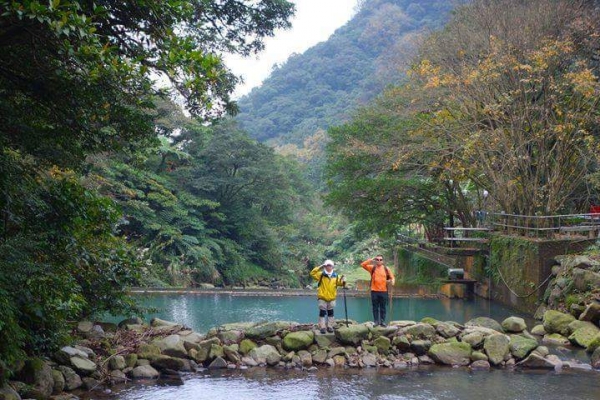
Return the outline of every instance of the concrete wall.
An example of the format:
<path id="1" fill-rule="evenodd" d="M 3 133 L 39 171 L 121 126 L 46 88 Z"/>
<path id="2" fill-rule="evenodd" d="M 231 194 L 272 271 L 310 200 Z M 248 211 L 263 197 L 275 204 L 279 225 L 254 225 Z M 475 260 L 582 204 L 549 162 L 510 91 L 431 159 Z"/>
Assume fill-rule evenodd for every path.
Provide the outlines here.
<path id="1" fill-rule="evenodd" d="M 478 280 L 475 290 L 476 294 L 483 296 L 524 312 L 533 313 L 537 307 L 546 287 L 548 282 L 542 284 L 550 275 L 555 256 L 580 252 L 596 241 L 594 240 L 543 240 L 495 234 L 490 237 L 489 250 L 489 256 L 479 255 L 470 256 L 472 261 L 465 260 L 465 268 L 471 278 Z"/>

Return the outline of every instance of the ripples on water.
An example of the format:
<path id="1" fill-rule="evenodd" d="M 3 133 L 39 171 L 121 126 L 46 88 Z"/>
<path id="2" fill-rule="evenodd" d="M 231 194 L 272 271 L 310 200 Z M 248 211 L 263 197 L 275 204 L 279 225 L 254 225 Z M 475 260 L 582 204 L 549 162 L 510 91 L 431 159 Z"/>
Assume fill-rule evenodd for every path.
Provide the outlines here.
<path id="1" fill-rule="evenodd" d="M 119 400 L 178 400 L 211 399 L 251 400 L 314 399 L 344 400 L 351 399 L 410 399 L 414 400 L 427 399 L 452 400 L 461 399 L 516 399 L 562 400 L 567 399 L 600 400 L 599 373 L 595 372 L 560 373 L 548 372 L 525 372 L 502 370 L 471 372 L 463 368 L 458 369 L 434 367 L 427 369 L 421 369 L 401 371 L 385 370 L 358 370 L 324 369 L 314 373 L 305 372 L 258 369 L 241 372 L 215 372 L 191 376 L 183 386 L 162 386 L 155 384 L 144 386 L 133 386 L 118 393 Z"/>
<path id="2" fill-rule="evenodd" d="M 600 400 L 600 372 L 564 371 L 560 373 L 493 369 L 489 371 L 469 372 L 466 368 L 420 367 L 416 369 L 401 371 L 386 369 L 349 370 L 322 368 L 312 373 L 300 371 L 258 368 L 244 371 L 214 371 L 188 375 L 183 386 L 168 386 L 153 382 L 146 385 L 136 383 L 116 390 L 112 399 L 125 400 L 192 400 L 196 399 L 261 400 L 307 399 L 311 400 L 386 399 L 438 399 L 442 400 L 471 399 L 477 400 L 498 399 L 524 399 L 557 400 L 570 399 Z M 144 296 L 144 305 L 160 308 L 160 312 L 154 316 L 184 324 L 199 332 L 206 332 L 209 328 L 226 323 L 246 321 L 287 320 L 303 323 L 316 321 L 316 301 L 314 297 L 239 297 L 228 295 L 197 295 L 164 294 L 155 296 Z M 473 300 L 401 298 L 394 301 L 392 320 L 417 320 L 427 316 L 442 320 L 452 320 L 462 323 L 479 316 L 487 316 L 500 321 L 509 316 L 520 314 L 509 309 L 482 299 Z M 370 302 L 365 298 L 347 298 L 349 317 L 359 322 L 371 320 Z M 338 297 L 337 318 L 343 318 L 343 300 Z M 528 326 L 533 327 L 534 321 L 521 314 L 528 320 Z M 567 359 L 574 355 L 569 352 L 560 358 Z"/>

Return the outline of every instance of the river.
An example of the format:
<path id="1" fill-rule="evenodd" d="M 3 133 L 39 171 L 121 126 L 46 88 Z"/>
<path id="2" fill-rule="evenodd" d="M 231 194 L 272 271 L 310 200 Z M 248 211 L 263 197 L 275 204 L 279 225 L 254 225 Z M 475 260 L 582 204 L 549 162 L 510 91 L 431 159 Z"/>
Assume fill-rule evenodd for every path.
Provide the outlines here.
<path id="1" fill-rule="evenodd" d="M 240 371 L 205 371 L 185 376 L 185 385 L 177 386 L 165 385 L 160 382 L 138 383 L 115 388 L 111 398 L 122 400 L 138 400 L 249 399 L 253 400 L 266 399 L 467 399 L 575 399 L 600 400 L 600 372 L 563 369 L 559 372 L 510 370 L 494 369 L 487 371 L 470 372 L 467 368 L 455 368 L 435 366 L 421 367 L 403 370 L 379 369 L 337 369 L 321 368 L 315 372 L 257 368 Z M 199 332 L 206 332 L 209 328 L 225 323 L 245 321 L 286 320 L 307 323 L 316 320 L 316 300 L 312 297 L 243 297 L 216 294 L 202 295 L 161 294 L 144 297 L 144 305 L 161 308 L 154 316 L 184 324 Z M 484 300 L 398 298 L 394 300 L 392 311 L 394 320 L 419 320 L 426 316 L 442 320 L 451 320 L 462 323 L 477 316 L 488 316 L 500 321 L 513 314 L 526 317 L 530 329 L 534 323 L 532 319 L 501 306 Z M 349 318 L 362 322 L 370 320 L 369 302 L 367 298 L 347 297 Z M 587 357 L 582 351 L 574 352 L 568 349 L 553 349 L 563 359 L 581 359 Z M 343 319 L 344 315 L 343 299 L 339 297 L 336 314 Z"/>

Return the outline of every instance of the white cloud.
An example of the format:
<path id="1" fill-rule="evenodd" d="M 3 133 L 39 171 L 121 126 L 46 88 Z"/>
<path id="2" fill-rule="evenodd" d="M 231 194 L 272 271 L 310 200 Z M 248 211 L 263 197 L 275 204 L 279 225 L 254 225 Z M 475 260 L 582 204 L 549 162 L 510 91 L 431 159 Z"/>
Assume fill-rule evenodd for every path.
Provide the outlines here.
<path id="1" fill-rule="evenodd" d="M 292 28 L 288 30 L 282 30 L 276 31 L 275 36 L 265 40 L 266 49 L 256 56 L 245 58 L 233 55 L 225 55 L 225 62 L 234 73 L 241 76 L 244 80 L 244 84 L 238 86 L 233 98 L 239 97 L 247 93 L 254 87 L 258 86 L 270 73 L 273 65 L 283 63 L 292 53 L 301 53 L 318 43 L 327 40 L 334 31 L 345 24 L 352 16 L 358 0 L 292 0 L 296 5 L 296 14 L 292 21 Z"/>

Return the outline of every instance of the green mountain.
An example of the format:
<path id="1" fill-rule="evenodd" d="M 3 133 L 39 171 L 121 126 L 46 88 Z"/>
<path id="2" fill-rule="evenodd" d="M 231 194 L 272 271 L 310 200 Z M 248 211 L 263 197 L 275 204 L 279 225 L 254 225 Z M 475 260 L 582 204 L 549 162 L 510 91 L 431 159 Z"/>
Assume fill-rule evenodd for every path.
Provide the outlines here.
<path id="1" fill-rule="evenodd" d="M 367 103 L 377 95 L 387 86 L 401 81 L 405 68 L 417 49 L 422 34 L 437 29 L 443 25 L 456 2 L 436 0 L 366 0 L 354 17 L 327 40 L 311 48 L 304 53 L 292 55 L 285 64 L 276 67 L 264 83 L 239 100 L 240 112 L 237 117 L 240 126 L 256 139 L 276 145 L 293 144 L 304 147 L 303 141 L 318 131 L 346 120 L 357 106 Z"/>

